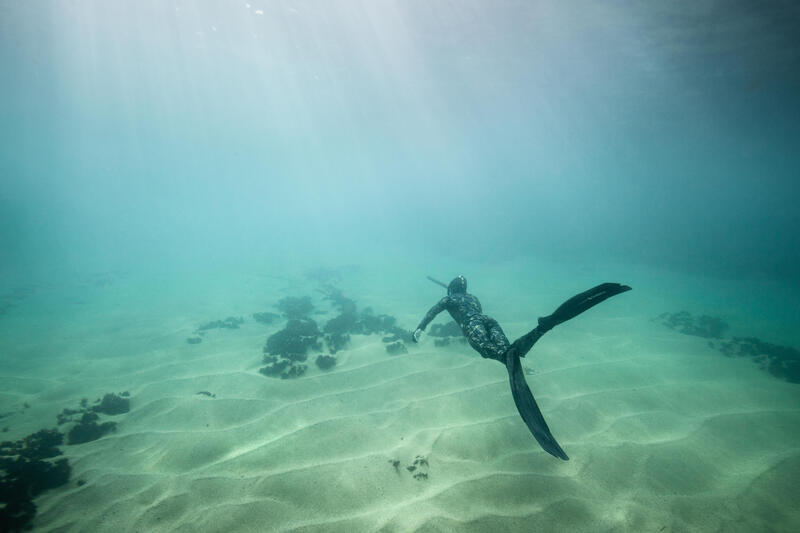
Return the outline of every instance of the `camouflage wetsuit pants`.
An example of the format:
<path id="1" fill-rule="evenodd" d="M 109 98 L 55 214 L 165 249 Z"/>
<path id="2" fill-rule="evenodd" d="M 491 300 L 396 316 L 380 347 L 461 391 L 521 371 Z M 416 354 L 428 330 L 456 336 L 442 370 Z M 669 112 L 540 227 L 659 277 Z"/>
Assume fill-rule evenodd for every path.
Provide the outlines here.
<path id="1" fill-rule="evenodd" d="M 468 320 L 463 330 L 469 344 L 485 358 L 490 358 L 505 364 L 505 354 L 511 345 L 497 321 L 490 317 L 482 314 L 480 315 L 472 315 Z"/>

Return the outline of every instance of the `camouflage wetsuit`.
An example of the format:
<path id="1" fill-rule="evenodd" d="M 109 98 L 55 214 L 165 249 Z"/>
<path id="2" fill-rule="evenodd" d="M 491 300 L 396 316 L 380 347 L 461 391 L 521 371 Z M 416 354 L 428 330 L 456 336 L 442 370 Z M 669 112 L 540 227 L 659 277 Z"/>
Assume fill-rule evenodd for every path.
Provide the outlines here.
<path id="1" fill-rule="evenodd" d="M 477 297 L 466 292 L 466 280 L 462 275 L 452 280 L 448 287 L 448 295 L 444 297 L 430 309 L 418 326 L 418 330 L 424 330 L 431 321 L 440 313 L 446 309 L 460 327 L 469 344 L 485 358 L 491 358 L 505 364 L 506 360 L 505 355 L 510 346 L 509 341 L 496 320 L 482 313 L 481 305 Z"/>
<path id="2" fill-rule="evenodd" d="M 483 314 L 480 303 L 476 297 L 466 292 L 466 281 L 463 276 L 458 276 L 447 285 L 448 294 L 429 310 L 413 335 L 414 342 L 418 342 L 422 331 L 440 312 L 446 310 L 459 325 L 471 346 L 485 358 L 496 359 L 506 366 L 514 402 L 522 418 L 533 435 L 545 451 L 558 458 L 565 460 L 569 459 L 550 431 L 525 379 L 520 360 L 547 331 L 572 318 L 612 296 L 630 290 L 629 286 L 616 283 L 603 283 L 568 299 L 549 315 L 538 318 L 536 327 L 510 344 L 502 330 L 495 320 Z"/>

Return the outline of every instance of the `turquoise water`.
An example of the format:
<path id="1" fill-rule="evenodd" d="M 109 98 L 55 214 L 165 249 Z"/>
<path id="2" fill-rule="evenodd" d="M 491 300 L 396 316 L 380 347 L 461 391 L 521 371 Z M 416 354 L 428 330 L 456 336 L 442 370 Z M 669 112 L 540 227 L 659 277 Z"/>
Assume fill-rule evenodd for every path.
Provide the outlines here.
<path id="1" fill-rule="evenodd" d="M 397 1 L 253 2 L 214 5 L 188 2 L 1 2 L 0 13 L 0 425 L 12 441 L 56 424 L 57 413 L 110 392 L 129 391 L 132 411 L 116 418 L 117 430 L 93 442 L 59 447 L 73 469 L 70 481 L 37 496 L 36 530 L 385 530 L 792 531 L 800 528 L 794 480 L 800 473 L 797 361 L 800 284 L 798 177 L 800 166 L 800 10 L 786 3 L 706 2 L 658 6 L 637 2 Z M 525 362 L 528 380 L 553 431 L 573 459 L 563 465 L 538 449 L 513 408 L 503 368 L 455 342 L 440 348 L 429 335 L 402 356 L 387 356 L 380 334 L 355 335 L 327 373 L 309 361 L 306 376 L 286 381 L 260 375 L 265 341 L 287 323 L 258 324 L 252 313 L 271 311 L 286 296 L 310 296 L 320 328 L 337 313 L 325 293 L 335 286 L 364 309 L 392 315 L 401 329 L 411 330 L 443 293 L 424 276 L 448 280 L 461 273 L 513 341 L 570 296 L 603 281 L 625 282 L 635 288 L 549 334 Z M 655 317 L 684 310 L 727 323 L 722 340 L 683 335 Z M 723 357 L 720 343 L 750 337 L 772 345 L 746 357 Z M 389 461 L 408 463 L 419 454 L 430 461 L 427 481 L 395 476 Z M 201 324 L 242 316 L 242 328 L 211 330 L 189 345 Z M 782 370 L 761 369 L 778 352 Z"/>

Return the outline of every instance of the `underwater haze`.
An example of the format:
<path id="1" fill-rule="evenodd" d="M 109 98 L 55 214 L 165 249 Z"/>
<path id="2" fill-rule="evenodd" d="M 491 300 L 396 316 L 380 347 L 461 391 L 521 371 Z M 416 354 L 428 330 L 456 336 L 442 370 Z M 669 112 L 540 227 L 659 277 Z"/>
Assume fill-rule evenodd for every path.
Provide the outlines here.
<path id="1" fill-rule="evenodd" d="M 0 1 L 0 409 L 3 532 L 33 524 L 36 531 L 556 531 L 799 531 L 800 394 L 800 6 L 787 0 L 698 2 L 464 0 Z M 569 297 L 605 281 L 629 284 L 634 288 L 548 334 L 522 362 L 532 394 L 571 461 L 561 462 L 540 449 L 514 408 L 505 368 L 473 351 L 444 313 L 415 344 L 409 334 L 444 292 L 425 277 L 447 282 L 460 273 L 512 342 Z M 52 486 L 28 490 L 10 465 L 37 430 L 55 428 L 60 467 L 46 452 L 39 464 Z M 280 351 L 293 334 L 303 353 Z"/>
<path id="2" fill-rule="evenodd" d="M 461 258 L 534 256 L 584 262 L 600 257 L 731 276 L 767 276 L 796 281 L 800 252 L 794 241 L 800 222 L 796 205 L 800 140 L 800 47 L 794 31 L 800 15 L 792 2 L 702 2 L 657 6 L 639 2 L 575 3 L 566 7 L 547 2 L 259 2 L 218 5 L 189 2 L 82 2 L 2 3 L 2 193 L 4 272 L 44 265 L 75 265 L 79 269 L 159 262 L 200 263 L 223 256 L 233 262 L 276 254 L 307 257 L 322 249 L 351 253 L 389 242 L 404 255 L 441 254 Z"/>

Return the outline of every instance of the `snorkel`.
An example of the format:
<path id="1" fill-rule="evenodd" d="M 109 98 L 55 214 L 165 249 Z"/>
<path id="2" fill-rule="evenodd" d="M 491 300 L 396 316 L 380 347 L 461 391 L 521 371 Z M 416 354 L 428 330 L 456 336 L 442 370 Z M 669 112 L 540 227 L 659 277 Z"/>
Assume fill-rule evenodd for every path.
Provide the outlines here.
<path id="1" fill-rule="evenodd" d="M 431 277 L 432 276 L 427 276 L 427 279 L 442 287 L 446 289 L 448 288 L 447 284 L 444 283 Z"/>
<path id="2" fill-rule="evenodd" d="M 459 293 L 465 293 L 466 291 L 467 283 L 465 278 L 463 275 L 459 275 L 451 281 L 449 285 L 446 284 L 430 276 L 426 276 L 429 280 L 447 289 L 448 295 Z"/>

